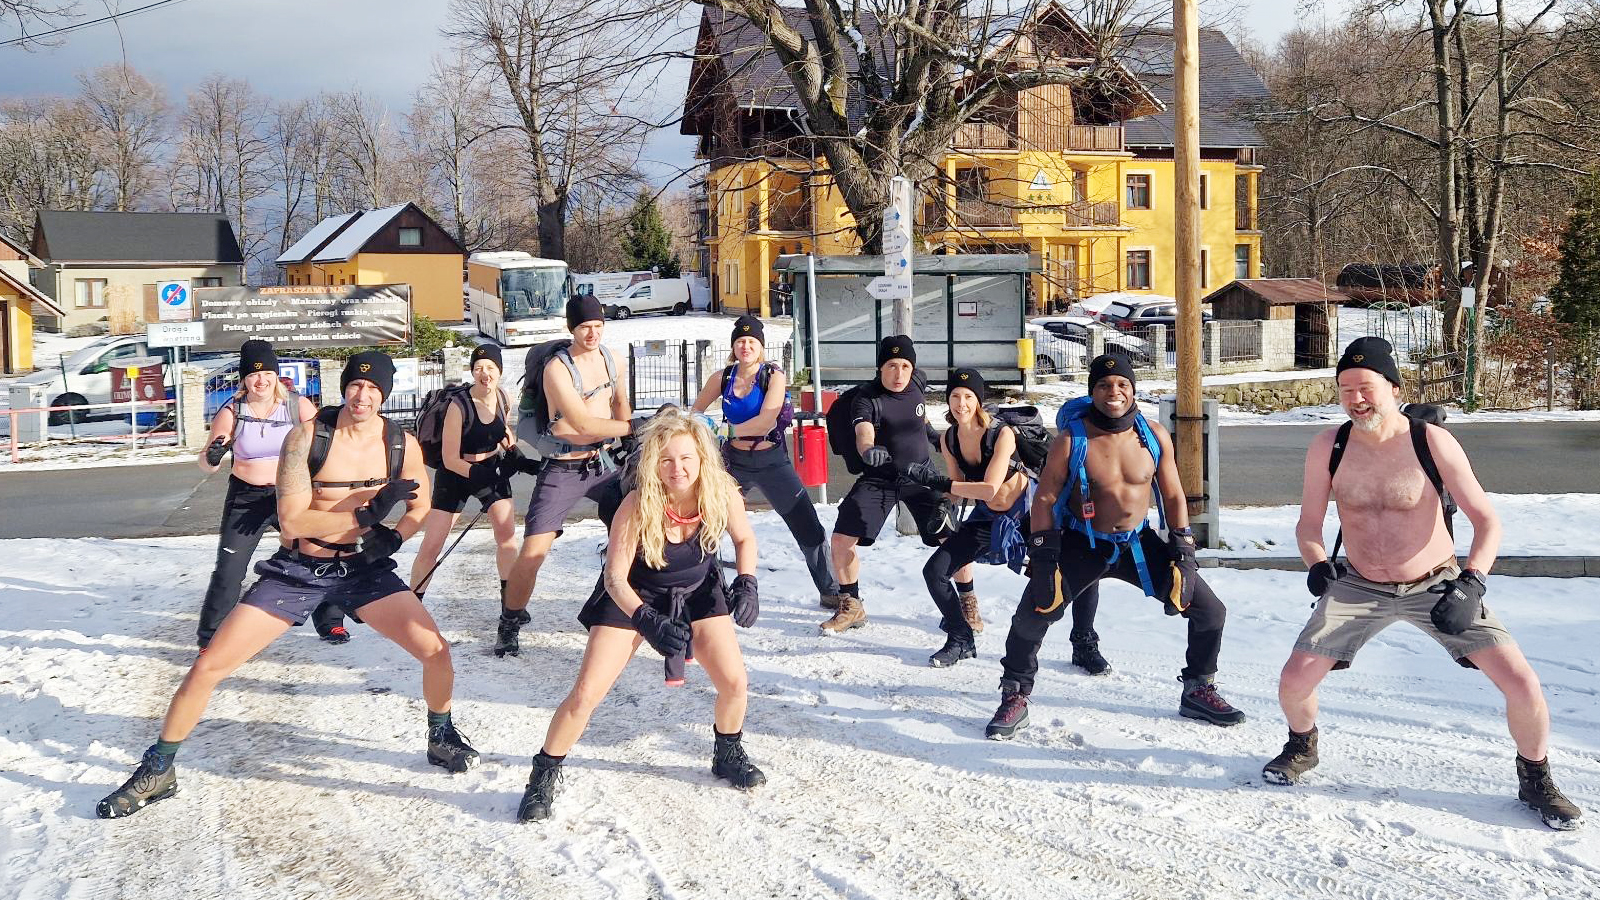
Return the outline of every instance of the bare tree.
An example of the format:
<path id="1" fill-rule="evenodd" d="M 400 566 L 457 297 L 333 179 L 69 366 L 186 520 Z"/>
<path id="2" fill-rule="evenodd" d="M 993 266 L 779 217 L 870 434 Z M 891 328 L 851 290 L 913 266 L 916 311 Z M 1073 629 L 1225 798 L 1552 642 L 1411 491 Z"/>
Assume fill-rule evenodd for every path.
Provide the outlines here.
<path id="1" fill-rule="evenodd" d="M 479 169 L 494 163 L 474 145 L 489 132 L 489 91 L 482 68 L 464 57 L 450 63 L 436 59 L 429 81 L 418 91 L 408 122 L 408 130 L 441 194 L 437 204 L 458 241 L 471 250 L 482 246 L 487 236 L 481 220 L 475 220 Z"/>
<path id="2" fill-rule="evenodd" d="M 336 172 L 340 199 L 350 208 L 373 208 L 382 206 L 394 199 L 391 182 L 395 177 L 397 133 L 390 121 L 390 113 L 379 100 L 356 90 L 325 96 L 324 103 L 329 122 L 331 143 L 331 161 Z"/>
<path id="3" fill-rule="evenodd" d="M 108 64 L 79 77 L 81 100 L 94 126 L 106 177 L 109 181 L 107 204 L 113 211 L 126 211 L 137 206 L 149 188 L 161 147 L 170 137 L 169 107 L 164 92 L 126 64 Z"/>
<path id="4" fill-rule="evenodd" d="M 240 245 L 248 262 L 257 262 L 268 243 L 264 227 L 258 227 L 262 211 L 258 206 L 271 190 L 267 104 L 245 81 L 212 75 L 190 92 L 181 121 L 182 133 L 175 162 L 173 208 L 223 213 L 232 219 Z"/>
<path id="5" fill-rule="evenodd" d="M 629 80 L 650 60 L 664 57 L 649 48 L 660 46 L 663 14 L 676 4 L 619 0 L 452 0 L 449 34 L 467 52 L 498 74 L 499 127 L 521 133 L 527 175 L 536 205 L 540 254 L 564 259 L 568 209 L 575 191 L 586 188 L 617 189 L 636 181 L 636 160 L 648 123 L 624 111 L 650 88 L 649 79 Z"/>
<path id="6" fill-rule="evenodd" d="M 275 226 L 279 233 L 277 252 L 281 254 L 302 229 L 310 203 L 308 196 L 313 190 L 314 166 L 312 143 L 313 137 L 312 106 L 307 100 L 274 103 L 267 120 L 268 157 L 273 185 L 272 190 L 281 202 Z"/>
<path id="7" fill-rule="evenodd" d="M 60 99 L 43 100 L 17 100 L 0 102 L 0 229 L 17 238 L 25 238 L 31 231 L 37 209 L 89 210 L 95 207 L 95 182 L 100 169 L 92 123 L 80 104 Z"/>
<path id="8" fill-rule="evenodd" d="M 47 45 L 52 42 L 48 37 L 42 38 L 37 35 L 56 27 L 60 22 L 78 16 L 78 3 L 66 0 L 0 0 L 0 21 L 14 25 L 16 36 L 0 35 L 16 42 L 19 46 L 30 48 L 35 45 Z"/>

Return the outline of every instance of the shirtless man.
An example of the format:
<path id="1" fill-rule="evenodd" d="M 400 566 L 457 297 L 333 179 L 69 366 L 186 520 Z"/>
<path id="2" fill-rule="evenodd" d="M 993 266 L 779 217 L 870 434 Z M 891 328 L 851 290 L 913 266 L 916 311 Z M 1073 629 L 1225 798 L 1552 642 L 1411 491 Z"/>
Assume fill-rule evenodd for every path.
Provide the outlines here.
<path id="1" fill-rule="evenodd" d="M 985 731 L 990 739 L 1008 739 L 1028 723 L 1027 704 L 1038 667 L 1037 652 L 1050 625 L 1062 618 L 1068 606 L 1106 576 L 1140 587 L 1147 595 L 1162 602 L 1167 613 L 1188 619 L 1186 664 L 1181 673 L 1180 715 L 1222 726 L 1236 725 L 1246 717 L 1222 698 L 1213 684 L 1226 614 L 1224 605 L 1198 576 L 1194 544 L 1187 517 L 1187 504 L 1169 435 L 1160 424 L 1144 421 L 1135 402 L 1132 362 L 1117 353 L 1097 357 L 1088 368 L 1091 404 L 1069 417 L 1050 448 L 1030 513 L 1029 584 L 1013 618 L 1002 663 L 1001 704 Z M 1153 483 L 1159 492 L 1169 531 L 1165 540 L 1147 524 Z M 1074 443 L 1082 440 L 1082 467 L 1074 466 Z M 1075 623 L 1090 629 L 1093 623 L 1075 615 Z"/>
<path id="2" fill-rule="evenodd" d="M 517 559 L 509 573 L 494 651 L 497 656 L 520 654 L 519 629 L 532 618 L 526 611 L 540 570 L 567 517 L 580 500 L 588 498 L 599 504 L 601 520 L 608 526 L 622 498 L 619 471 L 603 446 L 631 433 L 634 425 L 625 391 L 626 371 L 616 367 L 601 344 L 605 321 L 602 305 L 591 294 L 570 299 L 566 311 L 567 325 L 573 336 L 570 347 L 548 360 L 543 371 L 543 386 L 551 420 L 547 440 L 553 439 L 555 452 L 542 466 L 525 517 L 524 540 Z"/>
<path id="3" fill-rule="evenodd" d="M 392 554 L 418 529 L 428 510 L 425 469 L 417 440 L 386 421 L 377 411 L 393 385 L 394 365 L 387 355 L 373 351 L 352 355 L 340 379 L 345 405 L 322 410 L 313 421 L 298 423 L 285 439 L 277 473 L 277 511 L 282 545 L 276 554 L 254 566 L 259 578 L 222 622 L 204 654 L 196 660 L 171 701 L 156 744 L 148 748 L 131 779 L 96 806 L 100 818 L 124 817 L 177 792 L 175 753 L 194 728 L 220 682 L 290 628 L 304 623 L 317 605 L 332 600 L 421 661 L 428 723 L 427 760 L 452 772 L 463 772 L 478 762 L 478 754 L 454 728 L 450 715 L 453 673 L 449 647 L 423 605 L 396 572 Z M 319 468 L 310 459 L 319 429 L 330 435 Z M 382 523 L 391 510 L 403 502 L 406 512 L 394 528 Z M 404 453 L 396 478 L 390 456 Z"/>
<path id="4" fill-rule="evenodd" d="M 1308 449 L 1297 537 L 1302 558 L 1310 568 L 1307 587 L 1319 600 L 1280 675 L 1279 697 L 1290 731 L 1282 753 L 1264 766 L 1263 779 L 1276 784 L 1293 784 L 1319 763 L 1316 688 L 1331 669 L 1347 667 L 1361 646 L 1390 624 L 1405 620 L 1435 639 L 1458 663 L 1481 670 L 1505 696 L 1508 727 L 1518 751 L 1519 796 L 1553 829 L 1577 828 L 1582 814 L 1554 785 L 1547 762 L 1549 717 L 1540 682 L 1515 642 L 1482 600 L 1501 539 L 1501 525 L 1457 440 L 1444 429 L 1412 420 L 1399 411 L 1400 374 L 1387 341 L 1366 336 L 1351 343 L 1337 365 L 1340 402 L 1352 422 L 1319 435 Z M 1464 567 L 1459 565 L 1438 495 L 1424 466 L 1431 462 L 1446 490 L 1473 524 L 1474 538 Z M 1330 495 L 1336 501 L 1348 562 L 1329 556 L 1324 546 L 1323 523 Z M 1329 463 L 1337 445 L 1343 446 L 1333 474 Z"/>

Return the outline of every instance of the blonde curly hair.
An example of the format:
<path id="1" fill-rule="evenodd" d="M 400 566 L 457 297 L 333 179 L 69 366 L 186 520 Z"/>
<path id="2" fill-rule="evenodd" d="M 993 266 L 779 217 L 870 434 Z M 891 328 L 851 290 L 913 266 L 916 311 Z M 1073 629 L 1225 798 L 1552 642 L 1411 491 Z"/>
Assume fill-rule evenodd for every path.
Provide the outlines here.
<path id="1" fill-rule="evenodd" d="M 707 428 L 688 413 L 675 408 L 660 412 L 648 422 L 642 431 L 635 470 L 640 551 L 646 564 L 655 569 L 665 568 L 666 493 L 659 474 L 659 464 L 667 444 L 676 437 L 687 434 L 693 438 L 700 458 L 700 467 L 695 487 L 701 520 L 698 542 L 704 554 L 714 555 L 727 525 L 729 507 L 738 485 L 726 471 L 716 442 Z"/>

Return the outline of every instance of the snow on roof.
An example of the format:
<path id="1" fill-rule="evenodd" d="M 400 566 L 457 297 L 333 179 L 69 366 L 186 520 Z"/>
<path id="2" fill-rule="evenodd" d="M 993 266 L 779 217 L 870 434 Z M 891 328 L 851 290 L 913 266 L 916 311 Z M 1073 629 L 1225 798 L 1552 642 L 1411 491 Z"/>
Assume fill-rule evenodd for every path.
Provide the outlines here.
<path id="1" fill-rule="evenodd" d="M 337 230 L 341 226 L 355 217 L 359 213 L 345 213 L 325 218 L 276 258 L 275 262 L 280 265 L 302 262 Z"/>
<path id="2" fill-rule="evenodd" d="M 357 220 L 351 224 L 331 242 L 312 258 L 312 262 L 348 261 L 382 228 L 410 204 L 402 203 L 396 205 L 380 209 L 363 211 Z"/>

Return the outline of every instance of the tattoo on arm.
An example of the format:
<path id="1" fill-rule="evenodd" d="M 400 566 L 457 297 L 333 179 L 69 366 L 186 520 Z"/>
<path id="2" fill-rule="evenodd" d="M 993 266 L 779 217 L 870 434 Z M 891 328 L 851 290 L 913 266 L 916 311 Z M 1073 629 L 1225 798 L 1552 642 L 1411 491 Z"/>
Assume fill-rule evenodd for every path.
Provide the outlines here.
<path id="1" fill-rule="evenodd" d="M 276 482 L 277 493 L 281 496 L 309 492 L 311 488 L 311 476 L 308 463 L 311 429 L 306 421 L 294 426 L 286 438 L 280 453 Z"/>

